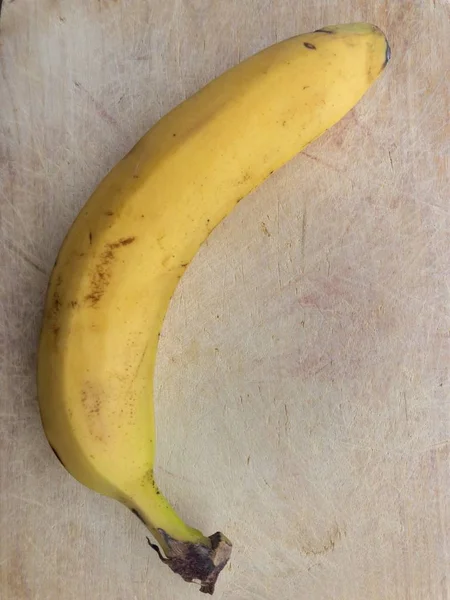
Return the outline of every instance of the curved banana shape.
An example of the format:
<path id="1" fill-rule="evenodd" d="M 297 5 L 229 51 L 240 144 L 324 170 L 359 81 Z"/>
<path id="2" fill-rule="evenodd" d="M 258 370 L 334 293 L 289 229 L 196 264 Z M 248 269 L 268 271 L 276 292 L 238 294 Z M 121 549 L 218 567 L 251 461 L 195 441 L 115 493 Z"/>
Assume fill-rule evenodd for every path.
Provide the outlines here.
<path id="1" fill-rule="evenodd" d="M 78 216 L 65 239 L 54 266 L 47 295 L 38 358 L 38 392 L 43 425 L 49 442 L 66 469 L 84 485 L 125 504 L 139 516 L 159 543 L 165 555 L 160 557 L 187 581 L 200 580 L 202 592 L 213 593 L 216 578 L 230 556 L 231 542 L 220 532 L 209 537 L 185 524 L 158 490 L 153 477 L 155 446 L 152 382 L 159 333 L 169 301 L 184 270 L 210 232 L 244 196 L 347 113 L 355 105 L 384 68 L 390 53 L 386 38 L 378 28 L 364 23 L 329 27 L 275 44 L 220 76 L 157 123 L 99 185 Z"/>

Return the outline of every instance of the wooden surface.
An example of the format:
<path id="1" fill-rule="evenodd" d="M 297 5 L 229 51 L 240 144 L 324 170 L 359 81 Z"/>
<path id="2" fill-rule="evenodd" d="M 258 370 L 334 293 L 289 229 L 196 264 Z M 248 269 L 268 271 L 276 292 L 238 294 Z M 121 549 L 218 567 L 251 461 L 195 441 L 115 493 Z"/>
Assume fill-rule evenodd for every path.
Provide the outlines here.
<path id="1" fill-rule="evenodd" d="M 447 1 L 269 0 L 154 0 L 112 1 L 5 0 L 0 24 L 1 380 L 1 453 L 0 594 L 3 600 L 165 600 L 199 598 L 198 589 L 171 574 L 147 546 L 144 527 L 125 508 L 80 486 L 57 463 L 43 436 L 36 403 L 35 366 L 37 335 L 49 272 L 65 232 L 96 183 L 156 120 L 214 76 L 267 45 L 292 35 L 337 22 L 369 20 L 386 30 L 394 55 L 387 71 L 354 112 L 252 194 L 215 231 L 190 266 L 172 302 L 162 335 L 157 370 L 158 480 L 184 518 L 208 534 L 222 529 L 235 543 L 230 567 L 220 576 L 217 599 L 382 600 L 448 600 L 450 596 L 450 323 L 449 74 L 450 6 Z"/>

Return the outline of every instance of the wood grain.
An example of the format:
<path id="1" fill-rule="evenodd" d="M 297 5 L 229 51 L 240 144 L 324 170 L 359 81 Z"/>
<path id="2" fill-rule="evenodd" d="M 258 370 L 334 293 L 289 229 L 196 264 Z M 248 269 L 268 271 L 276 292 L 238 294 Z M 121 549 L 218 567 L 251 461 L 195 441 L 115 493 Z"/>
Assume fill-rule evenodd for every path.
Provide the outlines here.
<path id="1" fill-rule="evenodd" d="M 158 475 L 162 487 L 185 519 L 208 534 L 222 529 L 234 542 L 232 561 L 218 583 L 216 598 L 247 600 L 285 598 L 320 600 L 448 600 L 450 596 L 450 329 L 449 78 L 450 5 L 448 1 L 270 0 L 127 0 L 121 1 L 5 0 L 0 21 L 0 238 L 1 458 L 0 584 L 4 600 L 122 600 L 198 598 L 198 590 L 168 572 L 148 549 L 143 526 L 121 506 L 80 486 L 60 467 L 47 444 L 40 425 L 35 392 L 36 344 L 47 280 L 64 233 L 97 182 L 157 119 L 216 75 L 265 46 L 292 35 L 337 22 L 367 20 L 385 29 L 392 46 L 392 61 L 384 75 L 351 114 L 252 194 L 216 229 L 188 269 L 172 301 L 161 341 L 157 372 Z"/>

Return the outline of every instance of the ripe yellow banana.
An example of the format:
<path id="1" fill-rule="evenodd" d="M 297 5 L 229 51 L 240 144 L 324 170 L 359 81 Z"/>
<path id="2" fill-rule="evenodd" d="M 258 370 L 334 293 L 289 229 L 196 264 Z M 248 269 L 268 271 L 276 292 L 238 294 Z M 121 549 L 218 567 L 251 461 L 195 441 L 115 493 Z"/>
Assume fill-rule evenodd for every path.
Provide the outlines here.
<path id="1" fill-rule="evenodd" d="M 202 591 L 212 595 L 217 577 L 229 558 L 232 544 L 221 532 L 208 537 L 183 522 L 157 488 L 153 476 L 155 445 L 152 382 L 159 333 L 170 299 L 183 272 L 208 234 L 245 195 L 341 118 L 356 104 L 387 64 L 390 52 L 385 36 L 377 27 L 361 23 L 328 27 L 275 44 L 223 74 L 160 120 L 103 180 L 79 214 L 64 241 L 53 270 L 48 289 L 38 357 L 38 391 L 42 421 L 49 442 L 66 469 L 84 485 L 127 505 L 145 524 L 163 549 L 159 557 L 187 581 L 200 580 Z"/>

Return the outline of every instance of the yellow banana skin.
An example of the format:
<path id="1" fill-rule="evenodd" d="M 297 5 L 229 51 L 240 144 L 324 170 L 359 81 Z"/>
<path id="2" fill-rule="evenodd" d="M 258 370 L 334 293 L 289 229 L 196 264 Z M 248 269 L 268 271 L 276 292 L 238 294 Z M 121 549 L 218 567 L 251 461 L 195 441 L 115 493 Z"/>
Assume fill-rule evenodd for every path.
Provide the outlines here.
<path id="1" fill-rule="evenodd" d="M 84 485 L 125 504 L 140 517 L 165 552 L 159 556 L 187 581 L 200 580 L 202 592 L 213 594 L 216 578 L 229 558 L 232 544 L 220 532 L 209 537 L 183 523 L 157 488 L 153 478 L 155 446 L 152 381 L 159 334 L 169 301 L 183 272 L 209 233 L 248 193 L 351 110 L 382 71 L 391 54 L 384 34 L 372 25 L 359 23 L 328 27 L 275 44 L 221 75 L 158 122 L 102 181 L 79 214 L 64 240 L 51 276 L 46 301 L 38 357 L 38 392 L 42 421 L 49 442 L 66 469 Z"/>

